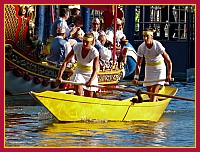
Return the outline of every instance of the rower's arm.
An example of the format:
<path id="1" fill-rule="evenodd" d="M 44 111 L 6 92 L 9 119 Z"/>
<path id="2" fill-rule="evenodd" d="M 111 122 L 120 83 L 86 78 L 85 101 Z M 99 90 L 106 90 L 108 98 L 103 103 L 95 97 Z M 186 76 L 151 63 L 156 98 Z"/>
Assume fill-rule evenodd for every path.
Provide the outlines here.
<path id="1" fill-rule="evenodd" d="M 74 55 L 74 53 L 73 49 L 72 49 L 65 59 L 63 63 L 60 68 L 57 79 L 61 81 L 62 79 L 63 72 L 65 71 L 67 65 L 71 60 Z"/>
<path id="2" fill-rule="evenodd" d="M 141 66 L 143 59 L 143 57 L 139 57 L 138 55 L 137 60 L 135 72 L 134 78 L 133 81 L 132 81 L 135 86 L 138 86 L 139 74 L 140 74 Z"/>
<path id="3" fill-rule="evenodd" d="M 143 59 L 143 57 L 139 57 L 138 55 L 137 60 L 135 72 L 136 73 L 134 74 L 139 76 L 141 70 L 141 66 Z"/>
<path id="4" fill-rule="evenodd" d="M 171 80 L 172 70 L 172 63 L 170 58 L 168 54 L 164 51 L 164 53 L 162 55 L 164 59 L 167 64 L 167 70 L 168 74 L 167 72 L 167 78 L 168 80 L 166 81 L 170 81 Z"/>
<path id="5" fill-rule="evenodd" d="M 99 56 L 98 56 L 94 59 L 93 64 L 93 70 L 90 78 L 86 85 L 89 85 L 87 86 L 91 85 L 91 83 L 94 79 L 97 74 L 99 65 Z"/>

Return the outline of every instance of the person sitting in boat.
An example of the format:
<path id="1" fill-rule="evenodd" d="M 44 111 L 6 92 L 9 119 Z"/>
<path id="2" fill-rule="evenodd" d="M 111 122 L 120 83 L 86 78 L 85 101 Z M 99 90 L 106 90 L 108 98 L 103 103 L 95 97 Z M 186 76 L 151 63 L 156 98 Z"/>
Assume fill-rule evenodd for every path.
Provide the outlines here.
<path id="1" fill-rule="evenodd" d="M 70 29 L 67 23 L 67 21 L 69 17 L 70 10 L 67 8 L 62 8 L 60 11 L 60 17 L 54 21 L 53 25 L 52 26 L 52 36 L 55 37 L 57 36 L 57 28 L 61 26 L 65 28 L 66 34 L 64 35 L 68 38 L 70 35 Z"/>
<path id="2" fill-rule="evenodd" d="M 153 81 L 163 79 L 165 79 L 165 81 L 143 83 L 143 86 L 145 86 L 148 93 L 149 92 L 158 93 L 159 90 L 161 85 L 164 85 L 165 82 L 169 82 L 171 80 L 172 70 L 172 64 L 171 60 L 169 56 L 166 52 L 165 49 L 162 44 L 158 41 L 153 39 L 153 29 L 146 29 L 143 33 L 143 38 L 144 42 L 138 47 L 137 56 L 137 60 L 135 74 L 133 82 L 133 84 L 138 85 L 138 81 L 142 62 L 143 58 L 145 58 L 145 63 L 146 61 L 145 68 L 145 76 L 144 81 Z M 153 95 L 150 95 L 150 102 L 154 102 L 157 101 L 157 97 Z M 166 68 L 165 61 L 167 65 L 167 77 L 166 74 Z"/>
<path id="3" fill-rule="evenodd" d="M 54 21 L 53 25 L 52 26 L 52 34 L 53 38 L 57 36 L 57 28 L 63 26 L 61 27 L 65 28 L 66 34 L 65 33 L 65 38 L 68 42 L 69 40 L 70 45 L 73 46 L 76 44 L 76 41 L 72 39 L 69 39 L 69 37 L 73 34 L 74 30 L 73 32 L 69 27 L 67 23 L 68 17 L 69 19 L 69 14 L 70 10 L 67 8 L 62 8 L 60 11 L 60 17 Z"/>
<path id="4" fill-rule="evenodd" d="M 78 15 L 80 15 L 80 9 L 78 8 L 74 8 L 72 9 L 71 10 L 71 15 L 67 21 L 67 22 L 69 26 L 72 22 L 73 24 L 74 17 Z"/>
<path id="5" fill-rule="evenodd" d="M 110 62 L 109 62 L 112 56 L 112 54 L 111 50 L 105 47 L 104 44 L 105 44 L 107 40 L 105 35 L 102 31 L 98 37 L 98 39 L 99 40 L 95 41 L 95 45 L 94 45 L 97 49 L 99 51 L 100 69 L 103 70 L 108 69 L 110 66 Z"/>
<path id="6" fill-rule="evenodd" d="M 81 37 L 83 37 L 85 33 L 84 32 L 81 28 L 83 25 L 83 21 L 82 16 L 78 15 L 74 17 L 73 24 L 72 22 L 69 26 L 70 30 L 70 38 L 77 38 L 75 36 L 77 33 L 78 31 L 80 35 L 81 33 Z"/>
<path id="7" fill-rule="evenodd" d="M 121 48 L 120 53 L 118 58 L 118 62 L 120 63 L 124 63 L 124 65 L 127 61 L 128 56 L 131 56 L 135 61 L 136 63 L 137 59 L 137 55 L 135 50 L 133 46 L 130 44 L 128 39 L 126 39 L 122 38 L 120 42 Z M 128 70 L 127 67 L 126 65 L 126 70 Z M 118 65 L 120 65 L 119 63 Z"/>
<path id="8" fill-rule="evenodd" d="M 83 95 L 83 91 L 84 92 L 84 96 L 93 97 L 94 91 L 98 91 L 98 88 L 90 86 L 93 85 L 98 85 L 98 79 L 97 75 L 99 64 L 99 53 L 97 49 L 93 46 L 95 42 L 94 38 L 94 34 L 90 32 L 86 32 L 83 38 L 83 42 L 82 43 L 78 43 L 73 47 L 72 51 L 68 54 L 59 70 L 58 76 L 56 79 L 56 80 L 59 84 L 62 80 L 62 75 L 65 69 L 67 64 L 69 63 L 73 56 L 75 56 L 77 60 L 77 67 L 76 67 L 72 77 L 72 81 L 77 83 L 81 83 L 74 86 L 76 94 L 77 95 Z M 83 83 L 86 85 L 81 85 Z"/>
<path id="9" fill-rule="evenodd" d="M 83 36 L 84 36 L 82 32 L 82 30 L 78 29 L 75 33 L 74 35 L 73 33 L 73 39 L 74 39 L 78 42 L 82 42 L 83 40 Z"/>
<path id="10" fill-rule="evenodd" d="M 123 32 L 122 24 L 122 20 L 121 20 L 118 18 L 117 17 L 116 24 L 116 49 L 119 50 L 121 49 L 120 42 L 120 41 L 122 38 L 126 39 L 126 37 L 124 33 Z M 106 32 L 105 30 L 107 40 L 111 42 L 113 44 L 114 33 L 114 29 L 113 24 L 114 26 L 114 20 L 113 23 L 111 27 L 106 29 Z"/>
<path id="11" fill-rule="evenodd" d="M 66 31 L 65 27 L 61 26 L 57 28 L 57 36 L 53 38 L 50 49 L 50 54 L 48 54 L 47 59 L 47 61 L 49 61 L 56 64 L 57 67 L 63 62 L 65 58 L 71 50 L 72 48 L 70 44 L 67 40 L 63 39 L 65 38 Z M 70 63 L 68 63 L 67 67 L 70 68 L 73 64 L 75 61 L 73 57 L 72 60 Z"/>
<path id="12" fill-rule="evenodd" d="M 97 41 L 99 36 L 99 32 L 98 32 L 100 25 L 100 20 L 98 18 L 94 18 L 92 21 L 92 26 L 91 24 L 92 29 L 91 27 L 90 32 L 93 32 L 95 37 L 96 42 Z"/>

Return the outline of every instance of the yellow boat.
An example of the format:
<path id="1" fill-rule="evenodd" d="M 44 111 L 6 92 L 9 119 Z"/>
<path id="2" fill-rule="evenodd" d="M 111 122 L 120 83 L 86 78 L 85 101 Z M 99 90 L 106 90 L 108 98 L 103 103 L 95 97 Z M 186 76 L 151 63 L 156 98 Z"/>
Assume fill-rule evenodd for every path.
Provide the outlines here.
<path id="1" fill-rule="evenodd" d="M 33 92 L 29 92 L 32 96 L 46 107 L 48 111 L 52 113 L 58 121 L 77 121 L 94 120 L 117 121 L 152 121 L 156 122 L 159 120 L 170 101 L 172 98 L 160 97 L 158 102 L 148 102 L 148 95 L 142 93 L 143 102 L 139 103 L 133 101 L 133 99 L 137 99 L 139 97 L 135 96 L 135 97 L 122 100 L 110 99 L 93 98 L 58 92 L 48 91 L 43 92 L 39 93 Z M 159 94 L 163 94 L 171 96 L 175 95 L 178 89 L 168 86 L 164 86 L 159 92 Z"/>

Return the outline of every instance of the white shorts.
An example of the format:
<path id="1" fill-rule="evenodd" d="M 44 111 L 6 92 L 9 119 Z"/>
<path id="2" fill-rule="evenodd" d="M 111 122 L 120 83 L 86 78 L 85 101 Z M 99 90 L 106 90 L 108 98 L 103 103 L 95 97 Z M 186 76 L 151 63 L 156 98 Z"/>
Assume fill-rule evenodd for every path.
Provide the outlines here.
<path id="1" fill-rule="evenodd" d="M 145 69 L 145 77 L 144 81 L 154 81 L 162 79 L 166 79 L 166 67 L 164 61 L 161 65 L 153 66 L 147 66 L 146 64 Z M 159 82 L 143 83 L 143 86 L 150 86 L 158 84 L 163 85 L 164 85 L 165 81 L 161 81 Z"/>
<path id="2" fill-rule="evenodd" d="M 82 83 L 86 84 L 85 83 L 89 81 L 90 77 L 91 77 L 92 71 L 88 71 L 88 72 L 83 71 L 78 68 L 76 68 L 73 74 L 72 79 L 73 82 Z M 83 88 L 86 90 L 91 91 L 98 91 L 98 88 L 96 87 L 87 87 L 84 85 L 83 84 Z M 92 85 L 98 85 L 98 79 L 97 75 L 93 81 L 92 80 Z"/>

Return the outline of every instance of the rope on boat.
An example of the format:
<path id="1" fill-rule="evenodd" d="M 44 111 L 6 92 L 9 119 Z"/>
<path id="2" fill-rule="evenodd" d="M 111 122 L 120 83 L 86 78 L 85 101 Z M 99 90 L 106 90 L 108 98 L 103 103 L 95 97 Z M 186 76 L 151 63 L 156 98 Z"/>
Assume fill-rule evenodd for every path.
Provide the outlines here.
<path id="1" fill-rule="evenodd" d="M 123 122 L 125 118 L 128 113 L 129 110 L 131 106 L 135 104 L 136 103 L 131 102 L 131 103 L 128 108 L 122 120 Z"/>

